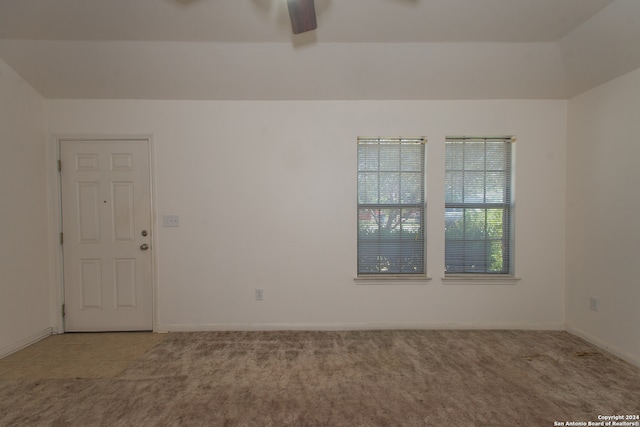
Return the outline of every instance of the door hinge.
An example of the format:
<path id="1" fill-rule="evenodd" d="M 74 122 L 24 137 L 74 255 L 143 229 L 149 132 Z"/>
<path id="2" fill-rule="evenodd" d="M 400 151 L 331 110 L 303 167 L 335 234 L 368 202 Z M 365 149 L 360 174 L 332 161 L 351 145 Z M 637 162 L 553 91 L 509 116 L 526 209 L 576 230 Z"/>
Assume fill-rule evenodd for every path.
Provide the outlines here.
<path id="1" fill-rule="evenodd" d="M 60 242 L 61 246 L 63 243 L 63 239 L 64 241 L 63 236 L 63 232 L 60 232 Z"/>
<path id="2" fill-rule="evenodd" d="M 62 308 L 61 313 L 63 318 L 64 317 L 66 316 L 65 305 L 66 304 L 62 304 Z"/>
<path id="3" fill-rule="evenodd" d="M 57 167 L 59 172 L 61 172 L 62 168 L 62 165 L 61 160 L 58 160 L 57 163 Z"/>

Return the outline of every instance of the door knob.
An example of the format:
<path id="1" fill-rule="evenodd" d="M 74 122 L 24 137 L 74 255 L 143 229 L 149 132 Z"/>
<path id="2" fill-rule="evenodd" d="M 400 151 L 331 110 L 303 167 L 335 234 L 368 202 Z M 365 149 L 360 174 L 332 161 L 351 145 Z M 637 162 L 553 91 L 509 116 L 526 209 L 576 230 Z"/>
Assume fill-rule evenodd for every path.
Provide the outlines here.
<path id="1" fill-rule="evenodd" d="M 143 243 L 140 247 L 140 249 L 144 251 L 149 249 L 149 245 L 145 243 L 144 245 Z"/>

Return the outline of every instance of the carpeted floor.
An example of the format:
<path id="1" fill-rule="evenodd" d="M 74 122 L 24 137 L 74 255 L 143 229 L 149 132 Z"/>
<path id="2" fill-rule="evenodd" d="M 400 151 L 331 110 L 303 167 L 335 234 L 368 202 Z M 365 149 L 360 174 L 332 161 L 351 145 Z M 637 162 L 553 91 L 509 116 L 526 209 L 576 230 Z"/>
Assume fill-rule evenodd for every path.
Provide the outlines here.
<path id="1" fill-rule="evenodd" d="M 110 343 L 84 362 L 75 363 L 82 369 L 42 369 L 47 350 L 37 350 L 50 340 L 70 338 L 72 334 L 55 336 L 0 361 L 0 426 L 429 426 L 553 426 L 555 422 L 597 422 L 599 415 L 640 415 L 640 370 L 567 333 L 554 331 L 350 331 L 318 332 L 303 331 L 174 333 L 163 335 L 109 334 Z M 59 364 L 80 359 L 81 347 L 72 352 L 59 351 Z M 101 334 L 83 334 L 86 352 L 98 345 Z M 111 367 L 102 372 L 99 367 L 110 360 Z M 120 344 L 130 348 L 130 352 L 118 350 Z M 34 370 L 23 368 L 32 362 Z"/>

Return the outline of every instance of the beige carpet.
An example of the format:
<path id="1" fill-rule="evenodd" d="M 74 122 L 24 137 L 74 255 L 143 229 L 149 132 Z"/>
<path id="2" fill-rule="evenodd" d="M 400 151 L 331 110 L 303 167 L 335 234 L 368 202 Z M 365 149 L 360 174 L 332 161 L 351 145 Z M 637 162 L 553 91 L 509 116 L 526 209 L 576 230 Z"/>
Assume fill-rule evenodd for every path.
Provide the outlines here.
<path id="1" fill-rule="evenodd" d="M 117 341 L 120 334 L 84 334 L 87 352 L 101 340 L 110 341 L 91 359 L 95 370 L 88 369 L 84 361 L 81 369 L 61 368 L 66 357 L 80 361 L 80 347 L 60 358 L 49 374 L 35 362 L 46 363 L 46 354 L 30 348 L 32 355 L 13 355 L 0 361 L 0 426 L 9 426 L 323 426 L 553 426 L 555 421 L 598 421 L 598 415 L 640 414 L 640 370 L 565 332 L 509 331 L 359 331 L 351 332 L 227 332 L 154 334 L 122 334 L 124 344 Z M 9 367 L 34 361 L 34 372 L 18 375 Z M 38 344 L 45 347 L 50 339 L 73 337 L 69 334 L 48 339 Z M 101 365 L 110 360 L 113 366 L 101 372 Z"/>

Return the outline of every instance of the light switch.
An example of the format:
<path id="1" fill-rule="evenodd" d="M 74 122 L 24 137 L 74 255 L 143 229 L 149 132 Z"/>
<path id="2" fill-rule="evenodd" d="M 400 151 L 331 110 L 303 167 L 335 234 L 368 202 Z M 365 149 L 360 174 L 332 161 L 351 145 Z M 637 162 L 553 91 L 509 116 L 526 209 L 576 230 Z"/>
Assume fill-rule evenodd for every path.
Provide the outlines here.
<path id="1" fill-rule="evenodd" d="M 166 227 L 179 227 L 180 225 L 180 219 L 179 215 L 164 215 L 163 218 L 163 226 Z"/>

